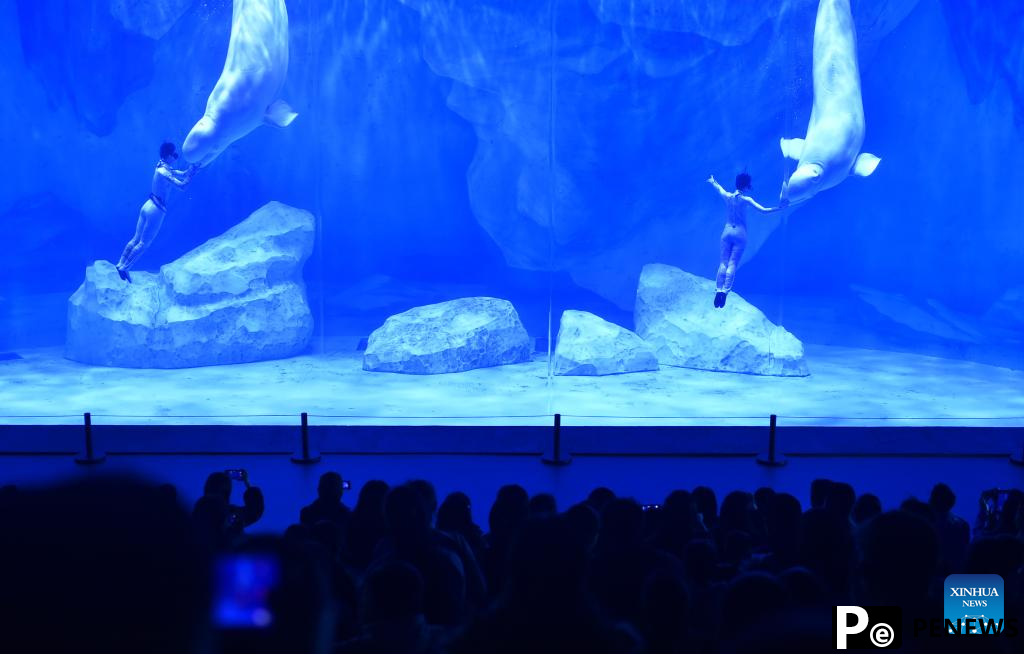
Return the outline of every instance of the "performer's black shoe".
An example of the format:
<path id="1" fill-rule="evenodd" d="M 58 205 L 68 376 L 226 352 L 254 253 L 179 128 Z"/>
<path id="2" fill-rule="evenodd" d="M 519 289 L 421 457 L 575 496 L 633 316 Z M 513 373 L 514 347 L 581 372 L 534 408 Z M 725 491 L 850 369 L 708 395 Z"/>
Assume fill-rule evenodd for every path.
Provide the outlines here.
<path id="1" fill-rule="evenodd" d="M 715 296 L 714 303 L 714 308 L 720 308 L 724 307 L 726 297 L 726 293 L 721 291 L 717 291 Z"/>
<path id="2" fill-rule="evenodd" d="M 130 275 L 127 269 L 116 268 L 119 276 L 119 277 L 129 283 L 133 283 L 132 282 Z"/>

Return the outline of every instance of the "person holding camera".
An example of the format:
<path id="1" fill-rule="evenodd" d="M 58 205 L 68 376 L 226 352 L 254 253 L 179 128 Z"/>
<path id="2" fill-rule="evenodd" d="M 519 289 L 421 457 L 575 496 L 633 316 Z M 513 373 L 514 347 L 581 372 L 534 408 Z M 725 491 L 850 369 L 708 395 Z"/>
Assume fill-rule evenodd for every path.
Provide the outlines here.
<path id="1" fill-rule="evenodd" d="M 350 482 L 343 480 L 340 474 L 332 470 L 323 474 L 320 478 L 317 490 L 318 498 L 300 510 L 300 524 L 310 527 L 321 521 L 328 521 L 342 528 L 347 525 L 351 512 L 349 508 L 342 503 L 343 492 L 351 487 Z"/>
<path id="2" fill-rule="evenodd" d="M 264 497 L 260 488 L 252 485 L 249 480 L 247 471 L 242 468 L 211 473 L 204 484 L 204 495 L 197 502 L 193 511 L 193 516 L 206 515 L 223 515 L 223 531 L 225 536 L 236 536 L 242 534 L 245 528 L 257 522 L 264 513 Z M 234 481 L 241 481 L 245 486 L 241 506 L 231 504 L 231 498 Z"/>

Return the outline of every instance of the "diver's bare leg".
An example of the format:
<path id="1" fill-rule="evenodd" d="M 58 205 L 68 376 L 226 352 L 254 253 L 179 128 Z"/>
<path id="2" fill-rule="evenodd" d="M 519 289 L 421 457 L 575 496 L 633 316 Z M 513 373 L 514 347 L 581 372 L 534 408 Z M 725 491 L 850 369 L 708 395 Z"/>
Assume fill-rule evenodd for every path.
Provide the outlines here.
<path id="1" fill-rule="evenodd" d="M 145 205 L 140 211 L 135 232 L 131 240 L 125 246 L 119 261 L 115 267 L 119 275 L 122 279 L 131 283 L 130 275 L 127 273 L 130 266 L 129 260 L 132 259 L 133 252 L 140 243 L 145 229 L 146 218 Z"/>
<path id="2" fill-rule="evenodd" d="M 123 263 L 118 264 L 119 275 L 129 280 L 128 271 L 142 254 L 149 246 L 160 230 L 165 213 L 151 201 L 147 201 L 140 213 L 136 236 L 126 249 L 126 253 L 123 257 Z"/>
<path id="3" fill-rule="evenodd" d="M 720 250 L 720 264 L 718 268 L 716 280 L 716 291 L 722 291 L 724 286 L 728 263 L 730 258 L 731 250 L 731 244 L 729 240 L 723 237 L 721 241 Z"/>
<path id="4" fill-rule="evenodd" d="M 723 288 L 721 289 L 727 293 L 732 290 L 738 265 L 742 257 L 746 244 L 745 240 L 739 239 L 735 239 L 733 243 L 725 273 Z"/>
<path id="5" fill-rule="evenodd" d="M 720 291 L 723 293 L 721 303 L 724 307 L 728 293 L 732 290 L 735 279 L 736 271 L 745 249 L 746 239 L 737 238 L 732 240 L 732 247 L 729 256 L 724 277 L 724 283 Z"/>
<path id="6" fill-rule="evenodd" d="M 731 257 L 732 247 L 732 240 L 724 235 L 721 240 L 720 251 L 720 264 L 718 268 L 716 280 L 716 293 L 714 303 L 715 308 L 721 308 L 724 304 L 726 291 L 724 289 L 727 277 L 728 265 Z"/>

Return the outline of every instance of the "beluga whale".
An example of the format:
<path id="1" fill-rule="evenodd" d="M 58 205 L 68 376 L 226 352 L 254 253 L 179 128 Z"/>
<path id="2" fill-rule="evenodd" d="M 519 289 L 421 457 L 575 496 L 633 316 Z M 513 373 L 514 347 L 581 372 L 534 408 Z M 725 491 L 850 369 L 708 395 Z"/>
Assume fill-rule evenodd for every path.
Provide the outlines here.
<path id="1" fill-rule="evenodd" d="M 783 155 L 798 162 L 796 169 L 783 185 L 781 199 L 796 203 L 809 199 L 819 192 L 834 187 L 851 175 L 865 177 L 872 174 L 881 160 L 876 155 L 860 152 L 865 134 L 865 123 L 856 45 L 856 33 L 849 0 L 819 0 L 813 42 L 813 105 L 805 138 L 781 139 L 780 143 Z"/>
<path id="2" fill-rule="evenodd" d="M 207 166 L 229 146 L 263 124 L 285 127 L 298 115 L 287 103 L 277 97 L 286 77 L 289 56 L 287 7 L 284 0 L 233 0 L 231 33 L 226 59 L 221 75 L 209 97 L 204 115 L 194 126 L 185 139 L 182 150 L 187 160 L 194 165 Z"/>

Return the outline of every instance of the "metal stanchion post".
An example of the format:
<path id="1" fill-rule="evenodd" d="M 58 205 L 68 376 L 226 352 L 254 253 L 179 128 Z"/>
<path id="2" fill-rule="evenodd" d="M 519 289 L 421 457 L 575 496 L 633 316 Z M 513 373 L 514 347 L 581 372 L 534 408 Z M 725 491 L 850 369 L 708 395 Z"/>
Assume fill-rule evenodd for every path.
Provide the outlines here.
<path id="1" fill-rule="evenodd" d="M 311 464 L 318 463 L 321 459 L 320 454 L 311 448 L 309 439 L 308 414 L 304 411 L 301 415 L 301 430 L 300 434 L 301 442 L 301 448 L 299 452 L 291 457 L 291 462 L 299 464 Z"/>
<path id="2" fill-rule="evenodd" d="M 780 467 L 786 464 L 786 458 L 782 455 L 776 453 L 776 442 L 777 418 L 776 414 L 770 414 L 768 452 L 762 454 L 757 457 L 757 463 L 770 467 Z"/>
<path id="3" fill-rule="evenodd" d="M 84 420 L 84 448 L 75 459 L 75 462 L 79 464 L 95 464 L 102 463 L 105 459 L 105 454 L 94 446 L 91 416 L 91 412 L 85 412 L 83 416 Z"/>
<path id="4" fill-rule="evenodd" d="M 551 465 L 568 465 L 571 461 L 571 457 L 563 449 L 561 423 L 561 414 L 555 413 L 554 418 L 552 437 L 550 445 L 550 449 L 545 448 L 545 452 L 542 456 L 542 462 Z"/>

